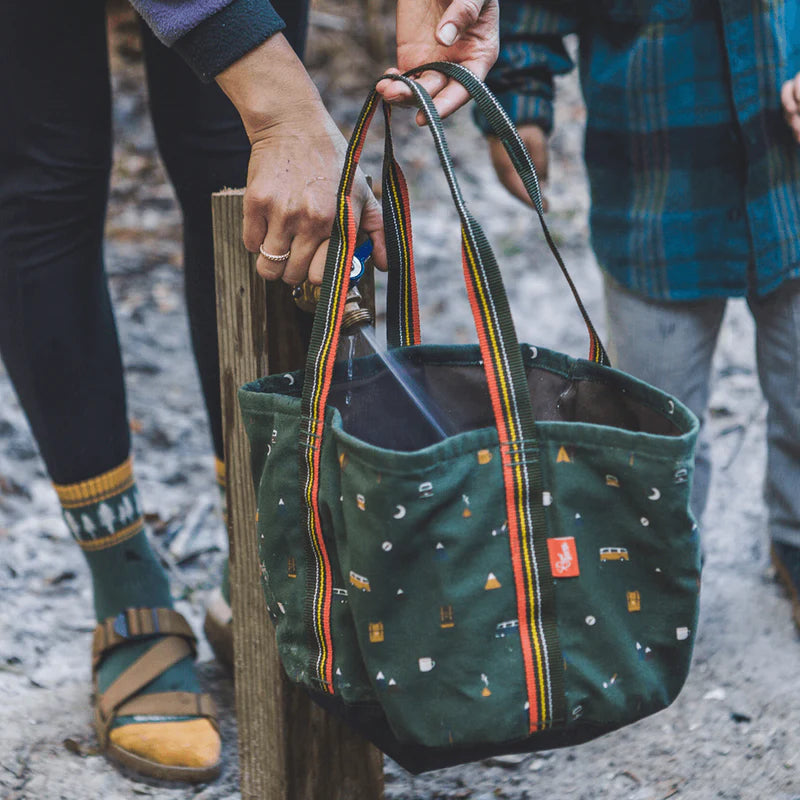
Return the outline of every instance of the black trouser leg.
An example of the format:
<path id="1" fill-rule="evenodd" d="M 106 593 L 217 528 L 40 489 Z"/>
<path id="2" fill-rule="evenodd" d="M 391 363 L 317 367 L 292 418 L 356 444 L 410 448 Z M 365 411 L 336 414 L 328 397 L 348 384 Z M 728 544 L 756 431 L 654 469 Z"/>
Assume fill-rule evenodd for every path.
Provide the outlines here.
<path id="1" fill-rule="evenodd" d="M 238 114 L 233 106 L 216 84 L 202 84 L 177 54 L 162 45 L 146 27 L 142 25 L 151 109 L 159 150 L 183 211 L 185 288 L 192 343 L 208 412 L 216 456 L 223 460 L 223 448 L 219 383 L 219 369 L 210 195 L 224 187 L 241 187 L 245 186 L 250 148 Z M 307 23 L 308 2 L 292 1 L 274 4 L 287 23 L 285 34 L 296 50 L 302 53 Z"/>
<path id="2" fill-rule="evenodd" d="M 127 458 L 130 444 L 118 340 L 104 272 L 102 244 L 111 150 L 111 127 L 104 3 L 97 0 L 70 2 L 7 2 L 0 11 L 0 335 L 0 350 L 51 476 L 56 483 L 74 483 L 116 467 Z"/>

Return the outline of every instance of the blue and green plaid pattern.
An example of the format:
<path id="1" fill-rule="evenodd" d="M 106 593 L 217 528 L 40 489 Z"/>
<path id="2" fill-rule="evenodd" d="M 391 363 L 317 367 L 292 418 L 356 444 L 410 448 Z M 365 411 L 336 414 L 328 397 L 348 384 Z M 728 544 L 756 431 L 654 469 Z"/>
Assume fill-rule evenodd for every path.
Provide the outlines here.
<path id="1" fill-rule="evenodd" d="M 548 130 L 552 127 L 553 75 L 567 72 L 574 66 L 562 37 L 578 33 L 580 78 L 588 113 L 585 153 L 592 194 L 591 233 L 599 264 L 619 283 L 646 296 L 666 300 L 767 293 L 787 279 L 800 277 L 800 152 L 782 116 L 779 92 L 782 83 L 800 71 L 800 5 L 784 0 L 561 0 L 556 2 L 503 0 L 501 10 L 501 55 L 487 80 L 516 124 L 536 123 Z"/>

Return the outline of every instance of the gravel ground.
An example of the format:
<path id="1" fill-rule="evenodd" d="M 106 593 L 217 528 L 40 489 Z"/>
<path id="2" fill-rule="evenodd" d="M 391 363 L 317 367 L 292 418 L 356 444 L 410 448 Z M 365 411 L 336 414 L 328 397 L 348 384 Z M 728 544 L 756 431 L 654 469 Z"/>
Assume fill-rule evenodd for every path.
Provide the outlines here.
<path id="1" fill-rule="evenodd" d="M 798 800 L 800 796 L 800 704 L 797 700 L 800 647 L 785 601 L 767 567 L 764 507 L 759 493 L 764 464 L 764 409 L 755 374 L 752 324 L 742 302 L 731 302 L 717 353 L 710 425 L 716 469 L 704 531 L 706 552 L 701 620 L 693 668 L 685 689 L 671 709 L 582 747 L 454 768 L 414 778 L 391 762 L 386 762 L 386 797 L 405 800 L 436 798 L 554 798 L 640 800 L 728 798 L 732 800 Z M 191 797 L 228 800 L 239 798 L 231 681 L 201 644 L 201 679 L 218 701 L 224 721 L 226 765 L 221 779 L 207 786 L 177 788 L 124 776 L 97 754 L 89 705 L 89 645 L 93 623 L 88 572 L 59 515 L 55 498 L 7 377 L 0 366 L 0 710 L 0 797 L 17 799 L 150 797 L 172 800 Z M 137 472 L 155 543 L 168 563 L 179 608 L 198 628 L 205 595 L 218 578 L 225 547 L 214 484 L 208 432 L 191 358 L 182 297 L 178 212 L 154 152 L 133 38 L 117 33 L 115 119 L 119 131 L 106 254 L 124 351 Z M 451 146 L 468 203 L 496 246 L 522 340 L 582 355 L 587 344 L 581 322 L 530 213 L 499 187 L 468 113 L 462 113 L 448 126 Z M 397 114 L 396 146 L 413 190 L 414 228 L 425 334 L 429 342 L 474 340 L 461 279 L 457 225 L 427 132 L 416 131 L 409 114 Z M 561 82 L 549 193 L 550 223 L 590 311 L 603 331 L 599 275 L 587 244 L 587 190 L 580 155 L 583 113 L 574 79 Z M 333 3 L 315 18 L 310 61 L 327 102 L 345 130 L 353 121 L 374 68 L 362 47 L 342 51 L 333 45 L 343 12 Z M 364 154 L 367 171 L 379 176 L 380 143 L 376 135 Z"/>

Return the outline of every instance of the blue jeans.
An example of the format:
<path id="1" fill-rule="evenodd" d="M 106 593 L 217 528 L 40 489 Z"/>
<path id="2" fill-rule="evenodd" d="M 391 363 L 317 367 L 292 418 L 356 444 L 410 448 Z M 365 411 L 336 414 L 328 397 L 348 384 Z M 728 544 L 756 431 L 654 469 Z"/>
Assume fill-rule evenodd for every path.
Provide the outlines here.
<path id="1" fill-rule="evenodd" d="M 682 400 L 702 420 L 691 503 L 696 518 L 700 519 L 706 503 L 710 479 L 709 445 L 704 422 L 709 399 L 712 358 L 726 304 L 726 298 L 713 298 L 692 302 L 672 302 L 654 301 L 625 289 L 606 275 L 605 291 L 609 336 L 609 353 L 613 365 L 654 385 Z M 770 537 L 800 548 L 800 280 L 786 281 L 779 289 L 763 298 L 748 298 L 748 305 L 756 325 L 756 354 L 760 386 L 768 405 L 767 422 L 767 464 L 764 488 Z"/>

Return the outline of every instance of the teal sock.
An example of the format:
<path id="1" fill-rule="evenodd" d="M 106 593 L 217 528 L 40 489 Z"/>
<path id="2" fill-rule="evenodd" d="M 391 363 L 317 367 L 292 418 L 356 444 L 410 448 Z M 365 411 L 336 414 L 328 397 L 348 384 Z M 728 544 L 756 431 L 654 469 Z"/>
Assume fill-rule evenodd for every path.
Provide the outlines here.
<path id="1" fill-rule="evenodd" d="M 138 497 L 130 460 L 115 469 L 80 483 L 56 486 L 66 522 L 82 549 L 92 575 L 95 611 L 98 622 L 116 616 L 128 608 L 173 608 L 167 575 L 149 544 L 138 504 Z M 97 672 L 97 689 L 102 694 L 116 678 L 161 637 L 155 636 L 136 639 L 120 645 L 106 655 Z M 142 689 L 141 694 L 173 691 L 200 692 L 191 656 L 187 656 L 167 670 Z M 131 722 L 131 717 L 118 717 L 114 727 Z"/>

